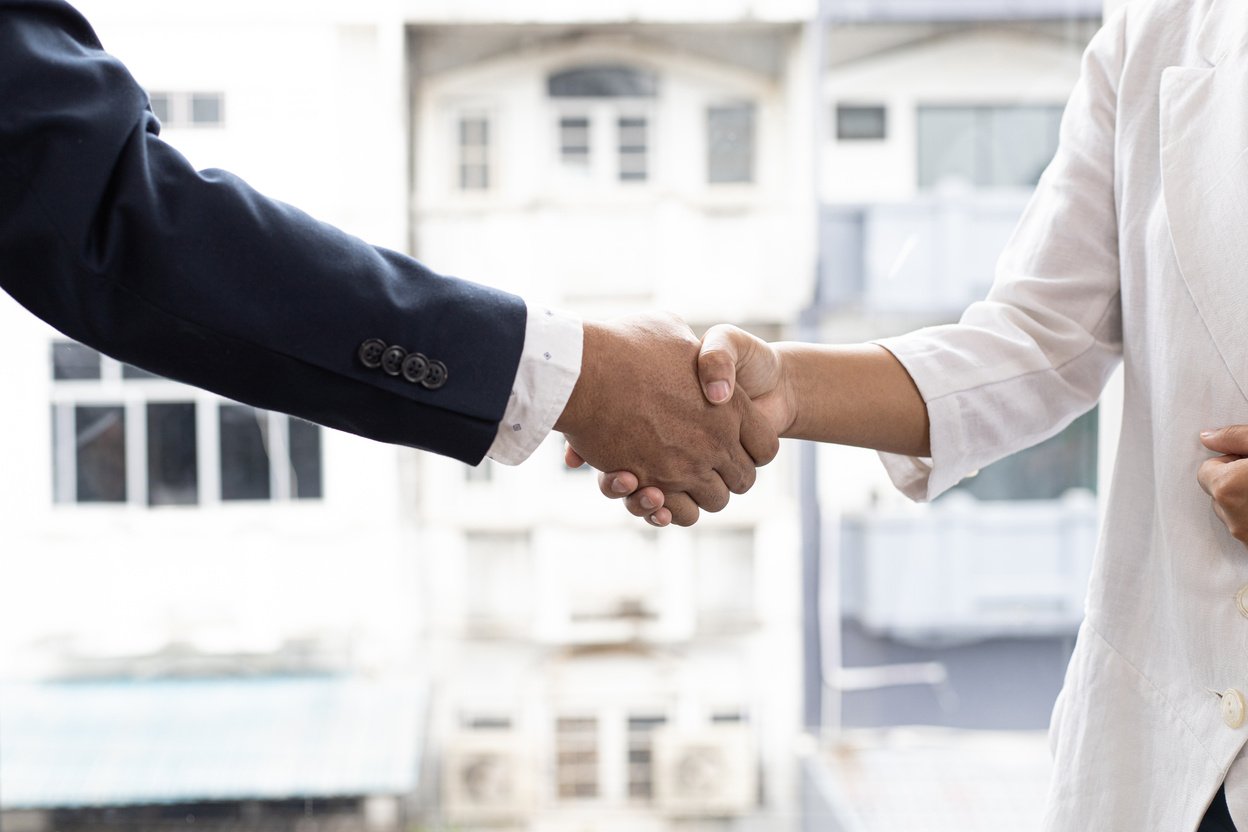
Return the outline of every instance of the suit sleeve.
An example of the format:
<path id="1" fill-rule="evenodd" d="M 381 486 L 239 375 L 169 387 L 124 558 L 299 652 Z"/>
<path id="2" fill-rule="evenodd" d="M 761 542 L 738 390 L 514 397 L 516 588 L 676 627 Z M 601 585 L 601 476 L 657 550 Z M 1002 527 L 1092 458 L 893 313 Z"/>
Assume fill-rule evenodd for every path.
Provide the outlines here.
<path id="1" fill-rule="evenodd" d="M 1059 146 L 1000 261 L 995 283 L 987 299 L 968 308 L 958 324 L 931 328 L 880 342 L 908 369 L 927 405 L 931 429 L 931 459 L 881 455 L 895 485 L 913 500 L 932 499 L 978 469 L 1054 435 L 1094 406 L 1123 353 L 1115 166 L 1118 82 L 1124 59 L 1125 9 L 1099 32 L 1085 53 L 1081 76 L 1063 117 Z"/>
<path id="2" fill-rule="evenodd" d="M 85 19 L 61 0 L 0 0 L 0 286 L 32 312 L 69 336 L 126 362 L 258 407 L 285 412 L 358 435 L 478 462 L 490 446 L 508 401 L 525 337 L 526 307 L 520 297 L 436 274 L 406 256 L 369 245 L 257 192 L 222 170 L 198 171 L 161 139 L 145 93 L 119 62 L 104 52 Z M 441 387 L 411 381 L 361 359 L 361 344 L 373 339 L 443 363 L 448 371 Z"/>

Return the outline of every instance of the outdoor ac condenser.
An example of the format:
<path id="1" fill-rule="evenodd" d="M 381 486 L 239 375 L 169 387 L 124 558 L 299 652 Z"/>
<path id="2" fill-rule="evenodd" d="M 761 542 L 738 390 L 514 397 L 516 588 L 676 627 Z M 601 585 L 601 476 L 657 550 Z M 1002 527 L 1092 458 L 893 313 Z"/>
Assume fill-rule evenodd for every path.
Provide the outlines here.
<path id="1" fill-rule="evenodd" d="M 654 738 L 655 788 L 656 801 L 661 810 L 672 816 L 697 817 L 726 817 L 747 814 L 755 808 L 757 800 L 758 767 L 750 729 L 743 725 L 720 725 L 694 730 L 672 727 L 657 731 Z"/>
<path id="2" fill-rule="evenodd" d="M 531 761 L 519 736 L 511 731 L 474 731 L 458 734 L 450 739 L 445 748 L 442 771 L 443 814 L 448 822 L 471 824 L 523 819 L 531 813 L 533 788 Z"/>

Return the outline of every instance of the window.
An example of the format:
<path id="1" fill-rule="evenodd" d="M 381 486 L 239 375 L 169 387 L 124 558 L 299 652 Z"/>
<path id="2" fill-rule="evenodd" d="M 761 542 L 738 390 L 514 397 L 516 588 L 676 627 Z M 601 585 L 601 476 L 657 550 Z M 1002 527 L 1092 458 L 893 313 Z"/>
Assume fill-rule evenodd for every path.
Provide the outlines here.
<path id="1" fill-rule="evenodd" d="M 319 427 L 298 419 L 226 402 L 106 357 L 75 342 L 55 342 L 51 350 L 53 387 L 52 420 L 52 455 L 54 502 L 61 503 L 134 503 L 152 506 L 196 505 L 208 501 L 319 499 L 322 495 L 321 440 Z M 204 492 L 209 482 L 219 482 L 219 490 Z M 200 414 L 217 417 L 203 421 Z"/>
<path id="2" fill-rule="evenodd" d="M 567 168 L 588 173 L 590 166 L 590 121 L 587 117 L 580 116 L 576 117 L 564 117 L 560 119 L 560 158 L 563 164 Z"/>
<path id="3" fill-rule="evenodd" d="M 459 186 L 462 191 L 482 191 L 490 189 L 490 122 L 487 117 L 480 115 L 460 117 L 458 128 L 459 160 Z"/>
<path id="4" fill-rule="evenodd" d="M 1097 490 L 1098 436 L 1098 411 L 1094 410 L 1078 418 L 1060 434 L 1039 445 L 1020 452 L 983 469 L 976 475 L 962 481 L 954 490 L 970 494 L 982 501 L 1001 501 L 1055 500 L 1071 489 L 1083 489 L 1093 492 Z"/>
<path id="5" fill-rule="evenodd" d="M 618 121 L 619 151 L 619 180 L 629 182 L 647 181 L 648 176 L 648 123 L 646 117 L 620 117 Z"/>
<path id="6" fill-rule="evenodd" d="M 707 112 L 708 179 L 711 184 L 752 183 L 754 178 L 754 108 L 752 103 L 710 107 Z"/>
<path id="7" fill-rule="evenodd" d="M 152 112 L 166 128 L 187 128 L 219 127 L 224 125 L 224 94 L 216 92 L 180 92 L 157 91 L 149 93 L 149 101 Z"/>
<path id="8" fill-rule="evenodd" d="M 551 75 L 548 80 L 548 93 L 551 98 L 654 98 L 657 94 L 657 78 L 653 73 L 627 66 L 613 65 L 590 65 L 571 69 Z"/>
<path id="9" fill-rule="evenodd" d="M 835 133 L 839 141 L 883 141 L 887 135 L 887 112 L 884 106 L 839 105 L 836 109 L 836 128 Z"/>
<path id="10" fill-rule="evenodd" d="M 590 717 L 560 717 L 556 722 L 555 750 L 556 756 L 556 790 L 559 800 L 587 800 L 597 798 L 599 791 L 598 719 Z"/>
<path id="11" fill-rule="evenodd" d="M 463 729 L 469 731 L 501 731 L 510 730 L 514 725 L 511 717 L 503 714 L 493 713 L 477 713 L 465 712 L 460 714 L 460 724 Z"/>
<path id="12" fill-rule="evenodd" d="M 918 167 L 920 188 L 931 189 L 949 181 L 980 188 L 1029 188 L 1034 186 L 1056 152 L 1062 106 L 1019 105 L 966 107 L 924 106 L 918 110 Z"/>
<path id="13" fill-rule="evenodd" d="M 665 725 L 667 720 L 665 716 L 642 715 L 644 716 L 630 716 L 628 720 L 627 748 L 628 762 L 628 795 L 631 800 L 648 802 L 653 799 L 654 789 L 654 763 L 653 746 L 654 732 Z"/>
<path id="14" fill-rule="evenodd" d="M 560 168 L 605 187 L 615 184 L 647 182 L 650 176 L 650 102 L 657 94 L 657 76 L 653 73 L 632 67 L 615 65 L 590 65 L 570 69 L 553 74 L 548 78 L 548 94 L 556 103 Z M 595 146 L 602 148 L 615 147 L 614 157 L 610 151 L 592 152 Z"/>

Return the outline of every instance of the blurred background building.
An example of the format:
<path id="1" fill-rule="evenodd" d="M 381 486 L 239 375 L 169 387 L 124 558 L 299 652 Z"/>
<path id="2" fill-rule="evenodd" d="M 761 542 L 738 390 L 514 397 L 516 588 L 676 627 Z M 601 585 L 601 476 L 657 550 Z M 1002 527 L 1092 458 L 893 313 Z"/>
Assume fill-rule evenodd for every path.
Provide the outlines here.
<path id="1" fill-rule="evenodd" d="M 654 531 L 599 496 L 591 472 L 564 470 L 555 436 L 522 467 L 469 467 L 252 410 L 147 374 L 65 340 L 3 297 L 0 320 L 9 395 L 0 427 L 0 829 L 478 830 L 961 830 L 1035 827 L 1048 774 L 1043 730 L 1073 644 L 1096 534 L 1097 485 L 1115 439 L 1114 398 L 1049 443 L 987 469 L 932 506 L 914 507 L 895 494 L 871 452 L 789 445 L 752 491 L 693 529 Z M 1059 116 L 1101 12 L 1099 0 L 615 0 L 518 4 L 494 0 L 220 1 L 213 4 L 79 1 L 105 42 L 147 88 L 166 137 L 198 166 L 228 168 L 264 191 L 378 244 L 410 252 L 436 269 L 594 317 L 660 307 L 702 327 L 727 319 L 769 337 L 854 342 L 950 321 L 988 289 L 997 257 L 1056 144 Z"/>

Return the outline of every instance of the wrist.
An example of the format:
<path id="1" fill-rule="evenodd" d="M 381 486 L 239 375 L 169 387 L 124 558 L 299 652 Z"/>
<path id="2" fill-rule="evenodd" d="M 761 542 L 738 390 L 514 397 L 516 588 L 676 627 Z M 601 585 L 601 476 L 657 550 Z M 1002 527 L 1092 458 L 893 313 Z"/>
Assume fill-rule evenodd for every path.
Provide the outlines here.
<path id="1" fill-rule="evenodd" d="M 784 415 L 779 430 L 779 437 L 784 438 L 800 438 L 804 429 L 802 417 L 801 398 L 796 392 L 802 388 L 799 377 L 802 363 L 801 349 L 803 344 L 792 342 L 780 342 L 769 345 L 775 352 L 778 370 L 777 392 L 783 404 L 782 411 Z"/>
<path id="2" fill-rule="evenodd" d="M 609 336 L 604 324 L 586 320 L 582 327 L 583 336 L 581 370 L 563 411 L 554 424 L 554 429 L 565 434 L 574 434 L 583 429 L 597 406 L 600 395 L 598 387 L 605 342 Z"/>

